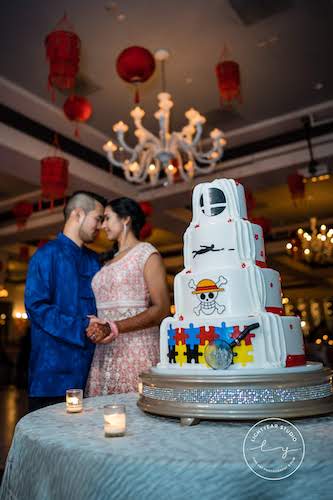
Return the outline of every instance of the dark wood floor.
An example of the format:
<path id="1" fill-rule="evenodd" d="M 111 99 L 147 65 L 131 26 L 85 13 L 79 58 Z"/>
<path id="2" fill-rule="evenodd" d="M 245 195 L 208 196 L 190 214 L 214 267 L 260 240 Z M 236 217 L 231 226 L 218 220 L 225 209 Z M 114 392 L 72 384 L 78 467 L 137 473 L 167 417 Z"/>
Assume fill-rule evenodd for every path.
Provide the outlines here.
<path id="1" fill-rule="evenodd" d="M 0 351 L 0 482 L 2 477 L 5 464 L 8 453 L 10 447 L 16 424 L 27 412 L 28 404 L 27 392 L 26 388 L 27 382 L 27 364 L 20 356 L 22 355 L 19 346 L 13 346 Z M 26 359 L 28 357 L 22 356 Z"/>
<path id="2" fill-rule="evenodd" d="M 19 389 L 13 385 L 1 388 L 0 391 L 0 471 L 3 470 L 8 452 L 10 447 L 16 424 L 20 419 L 20 418 L 26 414 L 27 410 L 27 393 L 24 389 Z"/>

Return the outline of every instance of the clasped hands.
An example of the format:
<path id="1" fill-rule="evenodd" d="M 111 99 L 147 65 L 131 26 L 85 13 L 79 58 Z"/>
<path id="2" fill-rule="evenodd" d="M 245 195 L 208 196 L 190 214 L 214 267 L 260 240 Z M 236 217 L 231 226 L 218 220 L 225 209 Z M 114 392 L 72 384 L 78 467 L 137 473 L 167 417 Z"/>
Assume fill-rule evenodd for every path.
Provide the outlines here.
<path id="1" fill-rule="evenodd" d="M 93 315 L 88 315 L 89 320 L 89 324 L 86 330 L 86 335 L 93 343 L 98 344 L 107 344 L 112 342 L 119 334 L 119 332 L 116 323 L 113 321 L 109 322 Z"/>

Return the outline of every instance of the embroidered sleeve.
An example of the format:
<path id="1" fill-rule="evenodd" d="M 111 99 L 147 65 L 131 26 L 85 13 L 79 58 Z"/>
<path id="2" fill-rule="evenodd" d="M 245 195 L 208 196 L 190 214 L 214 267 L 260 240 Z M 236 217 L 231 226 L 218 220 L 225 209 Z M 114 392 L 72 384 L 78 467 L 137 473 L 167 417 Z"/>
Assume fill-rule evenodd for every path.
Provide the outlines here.
<path id="1" fill-rule="evenodd" d="M 158 251 L 152 244 L 148 243 L 145 243 L 141 245 L 140 254 L 140 267 L 143 273 L 144 267 L 149 257 L 154 253 L 158 253 Z"/>

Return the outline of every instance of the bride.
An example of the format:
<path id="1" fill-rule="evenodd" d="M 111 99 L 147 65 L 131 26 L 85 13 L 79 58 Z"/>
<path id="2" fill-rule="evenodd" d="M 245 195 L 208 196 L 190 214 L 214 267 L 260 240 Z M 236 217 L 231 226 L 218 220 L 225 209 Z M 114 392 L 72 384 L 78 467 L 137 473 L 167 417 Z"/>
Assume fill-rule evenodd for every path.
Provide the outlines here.
<path id="1" fill-rule="evenodd" d="M 92 286 L 96 300 L 98 316 L 110 324 L 112 333 L 97 343 L 85 391 L 86 396 L 90 396 L 137 391 L 140 373 L 148 369 L 159 361 L 159 324 L 169 313 L 169 296 L 166 280 L 166 275 L 162 259 L 155 247 L 149 243 L 139 241 L 140 231 L 145 222 L 145 217 L 138 203 L 129 198 L 124 197 L 109 201 L 105 209 L 103 226 L 108 239 L 115 241 L 113 248 L 104 255 L 104 267 L 93 277 Z M 95 338 L 93 330 L 87 333 L 93 342 Z"/>

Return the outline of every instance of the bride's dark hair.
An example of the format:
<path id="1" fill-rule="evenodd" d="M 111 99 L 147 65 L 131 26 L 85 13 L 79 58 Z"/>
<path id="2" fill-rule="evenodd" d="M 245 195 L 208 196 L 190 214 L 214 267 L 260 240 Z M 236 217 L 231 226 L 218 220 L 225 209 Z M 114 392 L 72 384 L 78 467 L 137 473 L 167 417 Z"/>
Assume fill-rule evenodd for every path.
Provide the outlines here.
<path id="1" fill-rule="evenodd" d="M 145 223 L 145 215 L 139 204 L 134 200 L 130 198 L 126 197 L 121 197 L 116 199 L 108 201 L 106 204 L 106 207 L 110 207 L 114 213 L 118 215 L 120 219 L 124 219 L 130 216 L 130 228 L 133 232 L 136 238 L 140 239 L 140 232 Z M 109 250 L 101 254 L 100 259 L 102 264 L 112 259 L 118 251 L 118 243 L 116 240 L 113 247 Z"/>

